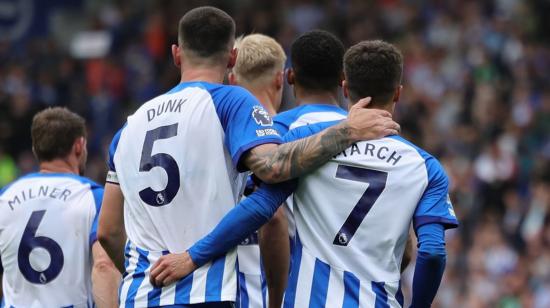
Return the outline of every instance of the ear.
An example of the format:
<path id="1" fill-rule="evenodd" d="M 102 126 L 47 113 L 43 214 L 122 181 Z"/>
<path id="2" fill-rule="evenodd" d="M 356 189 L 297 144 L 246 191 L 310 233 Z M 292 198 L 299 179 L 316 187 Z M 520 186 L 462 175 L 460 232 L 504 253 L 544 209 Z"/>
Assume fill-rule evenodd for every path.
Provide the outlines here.
<path id="1" fill-rule="evenodd" d="M 343 71 L 342 71 L 340 75 L 339 85 L 342 86 L 343 86 L 343 82 L 345 79 L 345 75 Z"/>
<path id="2" fill-rule="evenodd" d="M 236 77 L 234 73 L 233 72 L 229 72 L 228 75 L 228 80 L 230 85 L 238 85 Z"/>
<path id="3" fill-rule="evenodd" d="M 275 76 L 275 81 L 274 79 L 276 89 L 278 90 L 282 88 L 283 87 L 284 79 L 284 72 L 282 71 L 278 71 Z"/>
<path id="4" fill-rule="evenodd" d="M 403 87 L 404 86 L 400 85 L 399 86 L 396 90 L 393 98 L 393 102 L 396 103 L 399 101 L 400 95 L 402 91 Z"/>
<path id="5" fill-rule="evenodd" d="M 287 83 L 290 85 L 294 85 L 295 81 L 294 69 L 290 68 L 286 70 Z"/>
<path id="6" fill-rule="evenodd" d="M 345 98 L 349 99 L 349 90 L 347 80 L 343 79 L 341 83 L 343 91 L 343 94 Z"/>
<path id="7" fill-rule="evenodd" d="M 174 44 L 172 44 L 171 48 L 174 65 L 179 68 L 181 68 L 181 49 L 178 45 Z"/>
<path id="8" fill-rule="evenodd" d="M 230 56 L 228 61 L 227 68 L 233 68 L 236 62 L 237 53 L 237 49 L 235 48 L 233 48 L 230 52 Z"/>
<path id="9" fill-rule="evenodd" d="M 79 157 L 84 153 L 86 145 L 86 140 L 84 137 L 80 137 L 76 139 L 73 145 L 73 151 L 76 156 Z"/>

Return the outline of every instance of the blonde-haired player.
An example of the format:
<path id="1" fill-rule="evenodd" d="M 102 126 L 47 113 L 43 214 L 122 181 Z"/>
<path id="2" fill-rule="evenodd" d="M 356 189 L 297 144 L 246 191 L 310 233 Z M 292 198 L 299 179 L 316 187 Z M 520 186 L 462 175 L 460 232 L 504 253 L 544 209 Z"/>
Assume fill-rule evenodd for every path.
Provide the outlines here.
<path id="1" fill-rule="evenodd" d="M 284 291 L 286 287 L 286 275 L 279 274 L 289 272 L 289 262 L 288 258 L 281 261 L 280 257 L 289 255 L 289 245 L 287 229 L 288 225 L 283 208 L 280 208 L 271 221 L 260 229 L 260 245 L 264 263 L 268 262 L 278 267 L 269 266 L 269 271 L 262 275 L 262 270 L 258 245 L 258 233 L 254 233 L 238 247 L 239 273 L 238 303 L 240 307 L 266 307 L 267 302 L 266 279 L 270 281 L 269 285 L 269 295 L 270 307 L 280 307 Z M 272 38 L 262 34 L 250 34 L 236 40 L 235 47 L 237 51 L 236 61 L 232 71 L 229 75 L 229 83 L 239 85 L 250 91 L 260 102 L 272 118 L 280 108 L 284 81 L 284 67 L 286 60 L 286 55 L 281 45 Z M 261 237 L 262 231 L 269 229 L 270 237 Z M 275 234 L 280 236 L 271 236 Z"/>

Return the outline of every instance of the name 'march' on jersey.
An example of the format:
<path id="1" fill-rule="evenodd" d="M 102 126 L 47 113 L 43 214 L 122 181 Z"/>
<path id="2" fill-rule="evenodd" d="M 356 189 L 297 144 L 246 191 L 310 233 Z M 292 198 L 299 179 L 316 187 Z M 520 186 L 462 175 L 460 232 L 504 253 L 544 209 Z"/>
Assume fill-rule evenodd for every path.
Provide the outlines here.
<path id="1" fill-rule="evenodd" d="M 292 267 L 283 307 L 403 307 L 403 297 L 400 290 L 400 266 L 411 222 L 415 228 L 428 223 L 441 223 L 447 228 L 456 227 L 458 223 L 448 197 L 448 179 L 441 165 L 434 157 L 400 137 L 392 136 L 375 140 L 356 143 L 307 176 L 300 179 L 293 198 L 297 233 L 293 248 Z M 286 142 L 306 137 L 336 123 L 332 122 L 302 127 L 291 131 L 284 138 Z"/>
<path id="2" fill-rule="evenodd" d="M 175 287 L 155 288 L 149 283 L 149 269 L 161 255 L 168 252 L 181 253 L 210 231 L 239 200 L 244 188 L 246 168 L 239 163 L 242 155 L 255 146 L 266 143 L 280 143 L 281 139 L 273 126 L 272 120 L 254 97 L 244 88 L 199 82 L 189 82 L 180 84 L 170 91 L 143 104 L 133 115 L 129 116 L 125 125 L 114 137 L 110 150 L 108 182 L 119 183 L 125 199 L 124 211 L 125 225 L 128 241 L 126 256 L 127 264 L 120 295 L 121 303 L 139 306 L 151 306 L 236 300 L 235 250 L 205 265 L 186 278 L 177 283 Z"/>
<path id="3" fill-rule="evenodd" d="M 91 307 L 93 303 L 91 283 L 91 247 L 97 239 L 97 221 L 104 189 L 89 179 L 72 174 L 50 173 L 33 173 L 22 177 L 0 191 L 0 257 L 3 269 L 3 304 L 7 307 Z"/>

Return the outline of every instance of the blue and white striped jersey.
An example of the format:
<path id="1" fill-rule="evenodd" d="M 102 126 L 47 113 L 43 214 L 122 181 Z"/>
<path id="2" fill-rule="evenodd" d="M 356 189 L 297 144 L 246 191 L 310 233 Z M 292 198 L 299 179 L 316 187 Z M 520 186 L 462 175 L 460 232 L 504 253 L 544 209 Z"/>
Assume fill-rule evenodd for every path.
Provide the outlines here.
<path id="1" fill-rule="evenodd" d="M 219 221 L 240 199 L 244 186 L 246 175 L 239 163 L 242 154 L 260 144 L 281 142 L 270 117 L 257 100 L 244 88 L 203 82 L 189 82 L 180 84 L 170 91 L 147 102 L 128 118 L 127 123 L 114 137 L 110 150 L 108 182 L 119 183 L 125 199 L 124 212 L 125 225 L 128 241 L 126 256 L 126 271 L 120 290 L 121 306 L 151 307 L 162 305 L 187 304 L 222 301 L 235 301 L 237 291 L 236 254 L 234 250 L 222 257 L 201 267 L 191 275 L 175 284 L 161 288 L 154 288 L 149 281 L 150 268 L 164 252 L 181 253 L 211 230 Z"/>
<path id="2" fill-rule="evenodd" d="M 97 220 L 103 195 L 103 188 L 89 179 L 72 174 L 50 173 L 33 173 L 18 179 L 0 192 L 0 257 L 3 270 L 3 304 L 7 307 L 93 307 L 91 281 L 92 258 L 91 247 L 96 240 Z"/>
<path id="3" fill-rule="evenodd" d="M 268 299 L 267 287 L 261 264 L 260 252 L 257 243 L 257 234 L 250 236 L 244 245 L 239 245 L 237 249 L 238 254 L 239 272 L 238 280 L 239 284 L 239 290 L 237 306 L 243 308 L 263 308 L 267 307 Z M 348 113 L 338 106 L 323 104 L 311 104 L 299 106 L 279 114 L 274 117 L 274 126 L 280 134 L 284 135 L 288 130 L 305 125 L 321 122 L 345 119 Z M 291 212 L 291 198 L 288 199 L 286 208 L 289 225 L 289 235 L 294 236 L 294 221 Z"/>
<path id="4" fill-rule="evenodd" d="M 400 137 L 393 136 L 375 140 L 356 143 L 307 176 L 300 178 L 298 187 L 294 193 L 294 214 L 297 231 L 292 257 L 292 267 L 283 307 L 403 307 L 403 297 L 400 291 L 400 267 L 411 221 L 415 228 L 428 223 L 442 223 L 447 229 L 458 225 L 448 194 L 448 178 L 440 163 L 434 157 Z M 306 137 L 328 126 L 322 123 L 292 130 L 283 138 L 288 141 Z"/>

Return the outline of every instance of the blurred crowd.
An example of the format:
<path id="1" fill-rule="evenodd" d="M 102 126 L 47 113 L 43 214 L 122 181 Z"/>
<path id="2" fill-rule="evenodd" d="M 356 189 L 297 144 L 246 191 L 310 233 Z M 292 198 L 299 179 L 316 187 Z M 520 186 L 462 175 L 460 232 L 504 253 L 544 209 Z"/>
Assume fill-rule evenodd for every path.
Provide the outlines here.
<path id="1" fill-rule="evenodd" d="M 397 45 L 405 56 L 404 91 L 394 116 L 402 126 L 404 136 L 438 157 L 444 165 L 452 181 L 451 196 L 461 227 L 447 233 L 447 268 L 434 307 L 550 307 L 550 37 L 545 33 L 550 27 L 550 2 L 510 0 L 478 1 L 392 1 L 333 0 L 269 1 L 206 1 L 223 9 L 235 18 L 238 34 L 257 32 L 274 36 L 288 52 L 292 40 L 302 32 L 315 28 L 324 28 L 336 34 L 349 46 L 361 40 L 381 38 Z M 82 1 L 76 6 L 49 11 L 51 28 L 44 34 L 14 39 L 0 38 L 0 188 L 22 174 L 37 170 L 30 144 L 30 122 L 35 112 L 47 106 L 64 105 L 84 116 L 89 126 L 89 161 L 86 175 L 103 184 L 105 173 L 106 150 L 114 132 L 124 123 L 126 116 L 147 100 L 173 87 L 179 80 L 178 71 L 172 64 L 169 45 L 177 41 L 177 22 L 184 12 L 205 1 Z M 79 31 L 98 31 L 108 36 L 110 44 L 105 56 L 80 57 L 71 52 L 66 40 Z M 414 262 L 407 271 L 403 280 L 409 298 Z M 292 89 L 285 89 L 283 109 L 293 107 Z"/>

